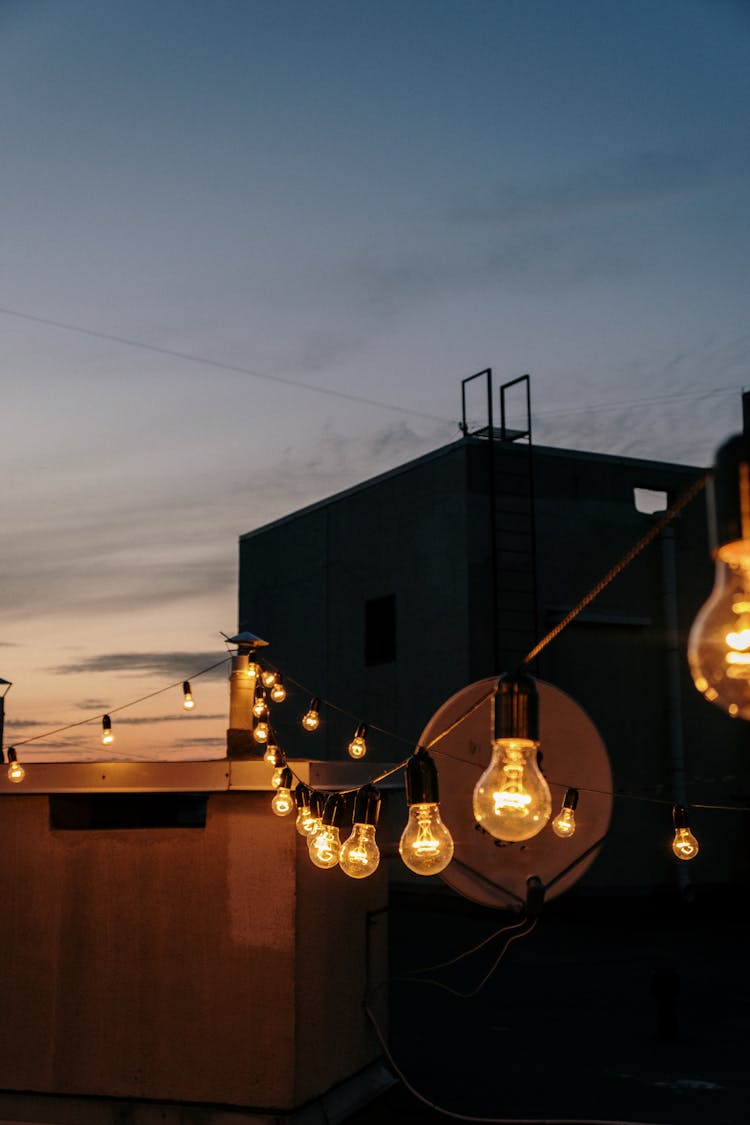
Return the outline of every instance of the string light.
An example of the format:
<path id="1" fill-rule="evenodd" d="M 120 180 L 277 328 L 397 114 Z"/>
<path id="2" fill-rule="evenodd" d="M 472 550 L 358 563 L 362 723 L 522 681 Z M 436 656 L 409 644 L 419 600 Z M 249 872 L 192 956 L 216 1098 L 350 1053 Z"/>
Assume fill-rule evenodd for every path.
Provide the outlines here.
<path id="1" fill-rule="evenodd" d="M 277 674 L 274 670 L 268 669 L 264 669 L 261 675 L 261 678 L 263 685 L 266 689 L 270 689 L 275 683 L 277 678 Z"/>
<path id="2" fill-rule="evenodd" d="M 408 761 L 405 778 L 407 803 L 409 807 L 409 816 L 399 843 L 399 853 L 406 866 L 420 876 L 436 874 L 445 869 L 453 857 L 454 845 L 450 832 L 440 819 L 438 779 L 434 761 L 426 750 L 420 749 Z"/>
<path id="3" fill-rule="evenodd" d="M 103 745 L 111 745 L 114 741 L 114 736 L 112 732 L 112 725 L 110 716 L 107 714 L 102 717 L 102 734 L 101 741 Z"/>
<path id="4" fill-rule="evenodd" d="M 310 794 L 310 820 L 307 826 L 306 836 L 309 845 L 311 840 L 320 830 L 322 826 L 322 817 L 326 799 L 324 794 L 318 791 L 313 790 Z"/>
<path id="5" fill-rule="evenodd" d="M 304 783 L 299 782 L 294 790 L 295 801 L 298 811 L 295 825 L 297 833 L 306 839 L 314 829 L 318 830 L 319 824 L 311 810 L 311 791 Z"/>
<path id="6" fill-rule="evenodd" d="M 537 754 L 539 743 L 538 692 L 533 678 L 521 672 L 503 675 L 499 679 L 493 703 L 494 718 L 491 763 L 477 782 L 473 792 L 473 813 L 478 824 L 495 838 L 509 842 L 520 842 L 536 836 L 548 822 L 552 810 L 550 789 L 539 767 Z"/>
<path id="7" fill-rule="evenodd" d="M 15 747 L 9 747 L 7 751 L 9 767 L 7 773 L 8 779 L 14 783 L 19 783 L 23 781 L 26 775 L 25 771 L 20 762 L 18 762 Z"/>
<path id="8" fill-rule="evenodd" d="M 688 645 L 688 661 L 695 686 L 708 701 L 720 707 L 733 717 L 750 718 L 750 439 L 742 435 L 730 439 L 718 451 L 712 480 L 709 485 L 709 534 L 715 565 L 715 583 L 710 597 L 698 612 L 689 634 Z"/>
<path id="9" fill-rule="evenodd" d="M 693 859 L 699 853 L 699 845 L 697 840 L 690 830 L 686 807 L 676 804 L 673 808 L 673 822 L 675 833 L 672 848 L 674 855 L 679 859 L 686 861 Z"/>
<path id="10" fill-rule="evenodd" d="M 559 838 L 570 838 L 575 832 L 575 818 L 574 811 L 577 806 L 578 798 L 578 790 L 574 788 L 569 788 L 565 795 L 561 809 L 557 816 L 552 821 L 552 830 Z"/>
<path id="11" fill-rule="evenodd" d="M 283 702 L 286 698 L 286 690 L 283 681 L 283 677 L 281 673 L 277 673 L 275 680 L 270 689 L 270 697 L 273 702 L 277 704 Z"/>
<path id="12" fill-rule="evenodd" d="M 190 681 L 183 681 L 183 706 L 185 710 L 191 710 L 196 706 L 192 696 Z"/>
<path id="13" fill-rule="evenodd" d="M 264 755 L 264 761 L 274 767 L 283 764 L 283 755 L 279 748 L 274 742 L 269 739 Z"/>
<path id="14" fill-rule="evenodd" d="M 346 807 L 344 798 L 339 794 L 331 794 L 326 800 L 321 821 L 321 827 L 315 834 L 310 836 L 308 842 L 310 858 L 313 864 L 322 869 L 329 869 L 337 866 L 341 849 L 340 834 L 340 828 L 345 816 Z"/>
<path id="15" fill-rule="evenodd" d="M 287 762 L 286 757 L 282 751 L 279 751 L 277 758 L 277 764 L 271 778 L 271 785 L 275 788 L 279 788 L 281 785 L 285 777 L 285 771 L 287 767 Z"/>
<path id="16" fill-rule="evenodd" d="M 339 865 L 346 874 L 352 878 L 359 879 L 373 874 L 379 865 L 380 854 L 375 837 L 381 802 L 380 794 L 374 786 L 368 784 L 358 791 L 355 802 L 352 833 L 342 845 L 339 856 Z"/>
<path id="17" fill-rule="evenodd" d="M 318 729 L 320 722 L 319 710 L 320 706 L 320 698 L 314 697 L 311 701 L 308 710 L 302 718 L 302 725 L 305 730 L 312 732 Z"/>
<path id="18" fill-rule="evenodd" d="M 348 746 L 348 753 L 354 759 L 361 759 L 366 755 L 367 749 L 365 738 L 368 730 L 367 723 L 359 723 L 356 729 L 354 736 Z"/>
<path id="19" fill-rule="evenodd" d="M 264 689 L 256 685 L 255 696 L 252 711 L 255 718 L 262 719 L 268 716 L 268 710 L 266 702 L 266 695 Z"/>
<path id="20" fill-rule="evenodd" d="M 254 718 L 252 734 L 255 741 L 260 744 L 266 744 L 270 736 L 270 727 L 266 717 L 259 719 Z"/>
<path id="21" fill-rule="evenodd" d="M 277 816 L 281 817 L 289 815 L 292 811 L 294 807 L 294 800 L 291 790 L 293 782 L 293 776 L 291 771 L 288 767 L 284 767 L 281 772 L 279 784 L 272 800 L 271 805 L 273 811 Z"/>

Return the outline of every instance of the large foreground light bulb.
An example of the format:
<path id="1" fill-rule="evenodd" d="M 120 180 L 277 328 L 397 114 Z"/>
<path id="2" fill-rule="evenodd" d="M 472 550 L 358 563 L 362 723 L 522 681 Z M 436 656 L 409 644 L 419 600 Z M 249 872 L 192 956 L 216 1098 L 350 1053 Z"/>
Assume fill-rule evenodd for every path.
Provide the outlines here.
<path id="1" fill-rule="evenodd" d="M 326 869 L 334 867 L 338 864 L 341 846 L 340 835 L 340 829 L 345 813 L 345 805 L 342 797 L 337 794 L 332 794 L 327 798 L 322 816 L 321 827 L 314 836 L 310 836 L 308 842 L 309 852 L 312 863 L 319 868 Z"/>
<path id="2" fill-rule="evenodd" d="M 426 876 L 437 874 L 446 868 L 453 857 L 454 845 L 452 836 L 440 817 L 437 770 L 431 757 L 427 751 L 420 749 L 411 758 L 406 768 L 406 797 L 409 808 L 408 820 L 399 842 L 399 852 L 404 865 L 417 874 Z"/>
<path id="3" fill-rule="evenodd" d="M 339 865 L 348 876 L 359 879 L 372 875 L 379 865 L 380 853 L 376 842 L 375 835 L 380 808 L 380 795 L 376 788 L 368 785 L 359 791 L 355 803 L 352 833 L 340 848 Z"/>
<path id="4" fill-rule="evenodd" d="M 538 765 L 538 693 L 533 678 L 523 673 L 500 676 L 494 702 L 494 732 L 491 763 L 478 780 L 473 793 L 473 813 L 478 824 L 495 838 L 508 842 L 519 842 L 532 838 L 540 832 L 549 819 L 552 811 L 550 789 Z"/>
<path id="5" fill-rule="evenodd" d="M 686 808 L 681 805 L 675 805 L 673 809 L 673 821 L 675 832 L 672 848 L 674 855 L 678 858 L 685 861 L 693 859 L 699 853 L 699 845 L 697 840 L 690 830 Z"/>
<path id="6" fill-rule="evenodd" d="M 688 659 L 695 686 L 707 700 L 723 708 L 730 716 L 750 719 L 750 565 L 724 562 L 717 556 L 715 583 L 712 593 L 697 615 L 689 634 L 688 647 Z"/>
<path id="7" fill-rule="evenodd" d="M 725 443 L 717 453 L 713 478 L 708 487 L 709 529 L 712 551 L 716 564 L 715 584 L 711 594 L 695 618 L 688 640 L 688 659 L 695 686 L 707 700 L 724 709 L 730 716 L 750 719 L 750 443 L 739 435 Z"/>

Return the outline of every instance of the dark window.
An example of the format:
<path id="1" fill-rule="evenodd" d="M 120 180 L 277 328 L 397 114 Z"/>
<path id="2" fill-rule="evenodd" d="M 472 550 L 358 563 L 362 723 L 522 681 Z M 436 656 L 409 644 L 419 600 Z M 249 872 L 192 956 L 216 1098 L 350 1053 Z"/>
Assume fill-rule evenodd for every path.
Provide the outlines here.
<path id="1" fill-rule="evenodd" d="M 82 795 L 51 795 L 49 799 L 50 809 L 50 824 L 52 829 L 72 830 L 183 828 L 206 828 L 207 799 L 206 795 L 180 794 L 86 794 Z"/>
<path id="2" fill-rule="evenodd" d="M 365 605 L 365 666 L 394 662 L 396 658 L 396 596 L 392 594 L 387 596 L 366 600 Z"/>

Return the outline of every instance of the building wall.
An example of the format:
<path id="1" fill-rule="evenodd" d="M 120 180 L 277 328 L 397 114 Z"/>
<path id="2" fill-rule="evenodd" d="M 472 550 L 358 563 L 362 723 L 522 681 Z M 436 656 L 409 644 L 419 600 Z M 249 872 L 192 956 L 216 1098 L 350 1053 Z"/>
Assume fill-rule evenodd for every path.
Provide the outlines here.
<path id="1" fill-rule="evenodd" d="M 309 686 L 344 709 L 405 736 L 401 749 L 395 740 L 376 742 L 374 756 L 398 761 L 443 701 L 468 683 L 511 668 L 617 563 L 659 517 L 636 511 L 634 488 L 664 491 L 670 503 L 702 473 L 700 469 L 611 456 L 538 448 L 496 443 L 490 452 L 487 441 L 466 439 L 241 539 L 240 551 L 240 626 L 264 633 L 273 644 L 268 654 L 303 670 Z M 588 887 L 658 887 L 676 879 L 671 850 L 671 802 L 680 797 L 674 755 L 684 753 L 688 800 L 731 805 L 743 799 L 741 780 L 750 731 L 698 697 L 689 678 L 685 656 L 689 626 L 713 584 L 713 570 L 708 557 L 704 496 L 700 496 L 596 598 L 592 605 L 540 654 L 535 673 L 570 694 L 598 725 L 612 761 L 616 790 L 653 801 L 616 799 L 608 842 L 585 882 Z M 689 867 L 693 881 L 722 883 L 749 876 L 744 818 L 694 809 L 693 827 L 707 838 L 701 854 Z M 399 632 L 397 660 L 379 670 L 364 667 L 361 632 L 365 599 L 391 590 L 398 595 Z M 315 754 L 341 756 L 351 733 L 333 713 Z M 674 597 L 678 635 L 669 636 L 667 599 Z M 492 570 L 499 580 L 493 608 Z M 283 552 L 280 574 L 273 568 Z"/>
<path id="2" fill-rule="evenodd" d="M 380 874 L 358 884 L 338 870 L 326 873 L 311 866 L 304 843 L 288 821 L 269 814 L 269 793 L 211 794 L 205 829 L 50 830 L 48 796 L 0 795 L 0 942 L 4 951 L 0 963 L 0 1090 L 219 1104 L 285 1111 L 318 1096 L 378 1058 L 379 1048 L 362 1010 L 365 992 L 379 983 L 370 972 L 384 973 L 384 936 L 367 921 L 385 906 L 385 884 Z"/>

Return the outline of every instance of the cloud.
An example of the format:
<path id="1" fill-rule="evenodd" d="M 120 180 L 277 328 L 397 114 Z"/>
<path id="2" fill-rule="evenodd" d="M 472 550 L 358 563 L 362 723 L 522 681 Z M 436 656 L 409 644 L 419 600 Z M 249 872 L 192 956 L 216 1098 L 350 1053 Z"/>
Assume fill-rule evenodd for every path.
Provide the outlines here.
<path id="1" fill-rule="evenodd" d="M 116 672 L 136 675 L 144 672 L 178 680 L 195 678 L 204 669 L 210 669 L 201 678 L 220 680 L 227 678 L 229 656 L 218 649 L 212 652 L 136 652 L 114 653 L 84 657 L 79 660 L 45 669 L 50 672 L 63 675 L 75 674 L 110 673 Z M 88 701 L 80 705 L 88 708 Z"/>

